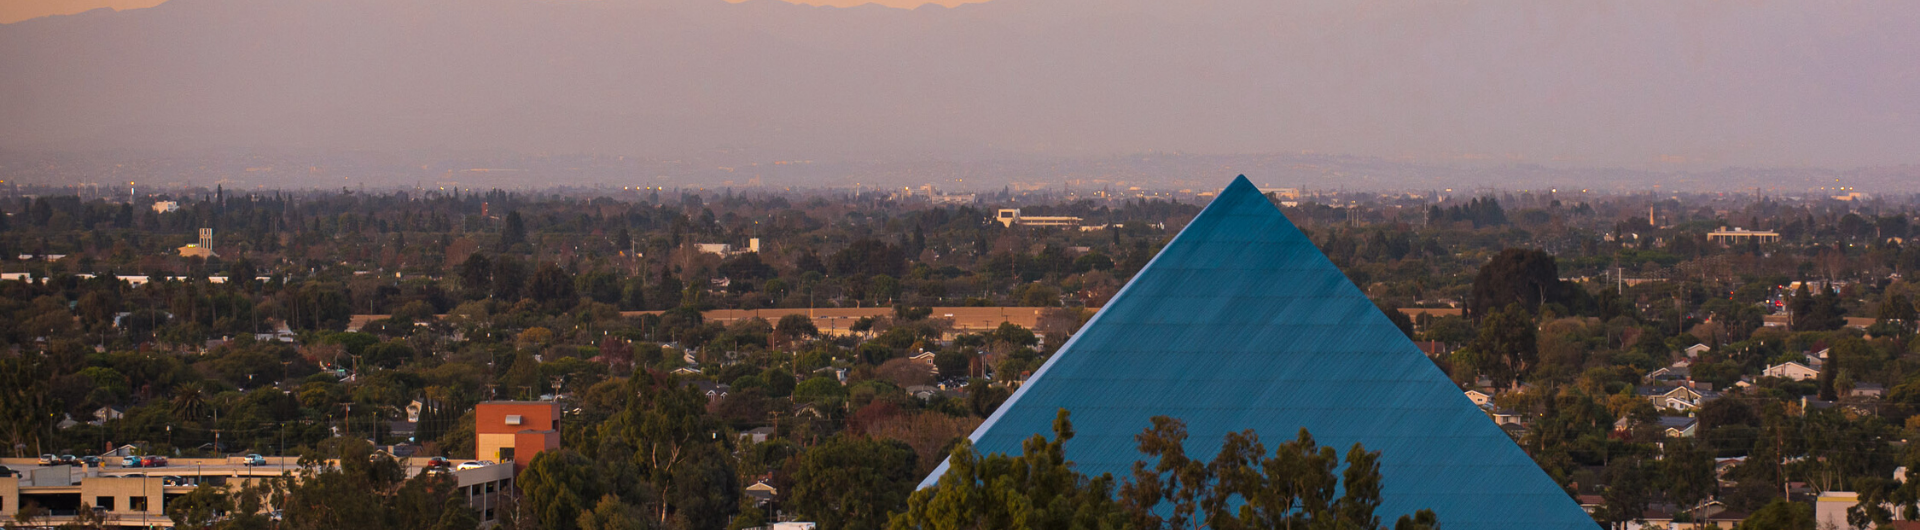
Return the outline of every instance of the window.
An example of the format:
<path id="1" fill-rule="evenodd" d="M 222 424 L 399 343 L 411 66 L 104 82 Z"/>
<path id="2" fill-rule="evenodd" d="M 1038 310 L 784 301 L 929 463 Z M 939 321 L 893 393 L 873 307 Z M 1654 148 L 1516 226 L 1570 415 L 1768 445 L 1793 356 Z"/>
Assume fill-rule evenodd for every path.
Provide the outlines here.
<path id="1" fill-rule="evenodd" d="M 512 489 L 512 480 L 514 480 L 510 477 L 500 481 L 501 483 L 501 489 L 503 490 Z"/>
<path id="2" fill-rule="evenodd" d="M 522 425 L 523 421 L 523 417 L 520 415 L 507 415 L 505 421 L 506 425 Z"/>
<path id="3" fill-rule="evenodd" d="M 129 511 L 144 512 L 148 510 L 148 498 L 144 496 L 129 496 Z"/>
<path id="4" fill-rule="evenodd" d="M 494 508 L 487 508 L 484 513 L 484 521 L 493 521 L 495 517 Z"/>
<path id="5" fill-rule="evenodd" d="M 514 454 L 515 448 L 509 447 L 503 447 L 498 450 L 499 458 L 502 461 L 512 461 L 514 458 Z"/>
<path id="6" fill-rule="evenodd" d="M 109 511 L 113 511 L 115 508 L 115 498 L 111 496 L 97 496 L 94 505 L 95 507 Z"/>
<path id="7" fill-rule="evenodd" d="M 490 482 L 485 483 L 485 492 L 490 494 L 496 492 L 497 482 Z"/>

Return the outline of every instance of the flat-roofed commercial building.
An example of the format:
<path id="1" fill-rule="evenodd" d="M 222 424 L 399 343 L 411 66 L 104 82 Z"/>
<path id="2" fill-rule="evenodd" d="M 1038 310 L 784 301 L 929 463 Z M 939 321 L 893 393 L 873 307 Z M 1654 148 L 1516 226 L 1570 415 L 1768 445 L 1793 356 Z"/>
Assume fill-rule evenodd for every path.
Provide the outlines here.
<path id="1" fill-rule="evenodd" d="M 559 423 L 561 412 L 559 403 L 550 401 L 491 401 L 478 404 L 475 411 L 476 458 L 503 462 L 514 461 L 516 471 L 524 468 L 534 455 L 542 451 L 558 448 L 560 444 Z"/>
<path id="2" fill-rule="evenodd" d="M 1737 227 L 1730 230 L 1724 226 L 1717 230 L 1708 233 L 1707 237 L 1710 242 L 1717 242 L 1729 245 L 1743 244 L 1750 241 L 1760 243 L 1771 243 L 1779 240 L 1779 233 L 1772 231 L 1752 231 Z"/>
<path id="3" fill-rule="evenodd" d="M 1077 226 L 1081 224 L 1082 219 L 1078 217 L 1062 216 L 1024 216 L 1019 208 L 999 209 L 994 220 L 1008 227 L 1016 225 L 1031 226 L 1051 226 L 1058 227 Z"/>
<path id="4" fill-rule="evenodd" d="M 266 457 L 266 465 L 246 465 L 235 459 L 217 458 L 172 459 L 165 467 L 128 468 L 110 464 L 102 467 L 43 466 L 31 458 L 0 458 L 0 463 L 17 472 L 16 476 L 0 478 L 0 518 L 13 521 L 22 509 L 29 508 L 40 514 L 32 520 L 34 526 L 56 527 L 73 521 L 81 510 L 91 510 L 103 517 L 110 528 L 174 527 L 165 510 L 169 503 L 203 484 L 238 486 L 254 481 L 278 477 L 298 470 L 296 457 Z M 485 523 L 496 520 L 501 494 L 512 490 L 516 470 L 509 464 L 494 464 L 449 471 L 467 502 Z M 414 458 L 406 460 L 409 477 L 427 471 L 427 458 Z M 450 468 L 469 461 L 455 460 L 449 463 Z"/>

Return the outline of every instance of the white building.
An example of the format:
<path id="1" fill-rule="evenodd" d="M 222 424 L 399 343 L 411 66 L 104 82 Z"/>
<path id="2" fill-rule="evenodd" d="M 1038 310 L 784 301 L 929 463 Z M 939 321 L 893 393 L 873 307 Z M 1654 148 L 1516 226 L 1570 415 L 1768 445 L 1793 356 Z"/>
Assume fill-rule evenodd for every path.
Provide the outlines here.
<path id="1" fill-rule="evenodd" d="M 154 212 L 159 213 L 165 213 L 177 211 L 180 205 L 175 201 L 157 201 L 151 205 Z"/>
<path id="2" fill-rule="evenodd" d="M 704 243 L 696 244 L 696 247 L 699 252 L 718 255 L 723 257 L 742 253 L 755 253 L 759 252 L 761 247 L 759 238 L 751 238 L 747 249 L 743 250 L 737 250 L 729 244 L 717 243 Z"/>
<path id="3" fill-rule="evenodd" d="M 1796 362 L 1789 362 L 1768 367 L 1763 371 L 1763 376 L 1777 377 L 1799 381 L 1815 379 L 1819 377 L 1819 371 Z"/>
<path id="4" fill-rule="evenodd" d="M 1016 208 L 999 209 L 994 220 L 1008 227 L 1015 225 L 1036 226 L 1079 226 L 1083 219 L 1077 217 L 1061 216 L 1025 216 L 1021 214 L 1021 210 Z"/>
<path id="5" fill-rule="evenodd" d="M 1729 245 L 1745 243 L 1749 241 L 1755 241 L 1761 243 L 1770 243 L 1778 241 L 1780 237 L 1778 233 L 1773 231 L 1755 231 L 1736 227 L 1730 230 L 1724 226 L 1719 229 L 1708 233 L 1707 238 L 1710 242 L 1716 242 Z"/>

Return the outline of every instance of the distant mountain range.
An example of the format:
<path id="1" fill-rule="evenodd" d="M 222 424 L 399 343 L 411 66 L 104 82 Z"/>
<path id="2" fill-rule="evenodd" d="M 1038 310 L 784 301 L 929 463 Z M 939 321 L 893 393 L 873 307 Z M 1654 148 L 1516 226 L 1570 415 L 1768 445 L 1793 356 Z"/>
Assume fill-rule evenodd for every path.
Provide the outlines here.
<path id="1" fill-rule="evenodd" d="M 739 152 L 752 159 L 897 157 L 1088 156 L 1163 151 L 1194 153 L 1338 153 L 1417 163 L 1487 162 L 1704 171 L 1727 166 L 1888 166 L 1920 161 L 1920 3 L 1841 0 L 1627 0 L 1610 2 L 1297 0 L 999 0 L 950 8 L 823 8 L 760 0 L 736 4 L 713 0 L 173 0 L 154 8 L 50 17 L 0 27 L 0 149 L 185 151 L 254 148 L 301 151 L 502 150 L 520 153 L 587 153 L 668 158 Z"/>

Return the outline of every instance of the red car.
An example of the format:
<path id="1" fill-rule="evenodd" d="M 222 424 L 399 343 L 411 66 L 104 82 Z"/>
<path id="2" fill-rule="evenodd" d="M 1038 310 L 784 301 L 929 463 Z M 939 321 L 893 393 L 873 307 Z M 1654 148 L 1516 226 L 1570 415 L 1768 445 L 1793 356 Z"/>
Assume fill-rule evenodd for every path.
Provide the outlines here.
<path id="1" fill-rule="evenodd" d="M 140 467 L 162 467 L 167 466 L 168 462 L 167 458 L 163 456 L 145 456 L 141 458 Z"/>

